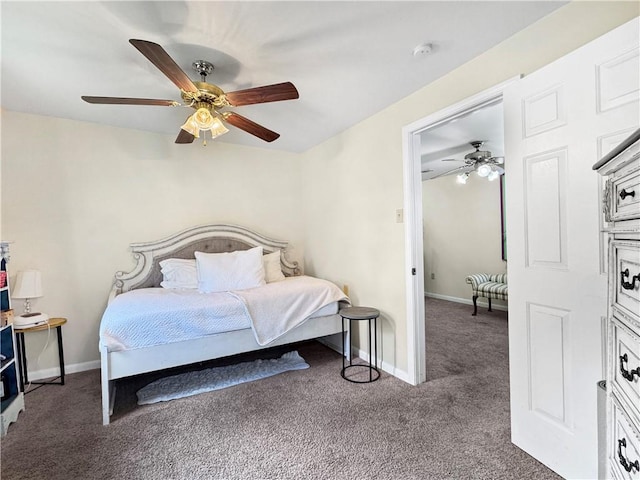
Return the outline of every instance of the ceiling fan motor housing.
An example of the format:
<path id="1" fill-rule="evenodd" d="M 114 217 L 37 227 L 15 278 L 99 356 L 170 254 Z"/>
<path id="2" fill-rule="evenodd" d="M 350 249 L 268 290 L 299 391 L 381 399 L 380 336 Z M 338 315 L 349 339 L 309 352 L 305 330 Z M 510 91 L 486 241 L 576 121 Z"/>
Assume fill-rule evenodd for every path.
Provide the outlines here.
<path id="1" fill-rule="evenodd" d="M 229 105 L 222 89 L 215 85 L 204 82 L 193 82 L 199 91 L 195 92 L 181 91 L 181 96 L 185 102 L 188 102 L 194 108 L 199 108 L 203 105 L 197 105 L 205 102 L 210 108 L 221 108 Z"/>
<path id="2" fill-rule="evenodd" d="M 480 149 L 485 142 L 486 141 L 474 141 L 470 142 L 471 146 L 477 150 L 468 154 L 463 157 L 467 160 L 471 160 L 473 162 L 479 162 L 487 160 L 491 158 L 492 156 L 491 152 L 487 151 L 480 151 Z"/>

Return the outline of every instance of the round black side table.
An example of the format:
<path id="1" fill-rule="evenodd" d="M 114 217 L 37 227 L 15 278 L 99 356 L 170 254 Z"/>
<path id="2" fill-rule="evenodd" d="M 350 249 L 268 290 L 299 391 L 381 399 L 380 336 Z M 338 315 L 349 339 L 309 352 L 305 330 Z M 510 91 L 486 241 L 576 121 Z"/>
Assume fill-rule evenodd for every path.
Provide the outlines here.
<path id="1" fill-rule="evenodd" d="M 346 380 L 355 383 L 369 383 L 378 380 L 380 376 L 380 372 L 377 366 L 377 319 L 380 314 L 378 309 L 367 307 L 349 307 L 341 309 L 339 313 L 342 318 L 342 342 L 343 348 L 341 376 Z M 368 321 L 369 362 L 364 364 L 353 364 L 351 352 L 349 347 L 349 364 L 346 365 L 345 355 L 346 351 L 345 336 L 346 330 L 345 326 L 347 320 L 349 324 L 349 337 L 351 340 L 351 329 L 353 321 Z M 364 369 L 369 371 L 368 380 L 357 380 L 352 378 L 348 378 L 346 374 L 348 369 Z"/>

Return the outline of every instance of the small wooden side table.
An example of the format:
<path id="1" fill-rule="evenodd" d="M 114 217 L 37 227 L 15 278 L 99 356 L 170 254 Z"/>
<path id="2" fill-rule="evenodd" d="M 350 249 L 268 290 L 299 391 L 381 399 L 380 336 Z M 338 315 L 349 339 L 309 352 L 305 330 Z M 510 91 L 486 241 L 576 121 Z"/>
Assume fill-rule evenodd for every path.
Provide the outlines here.
<path id="1" fill-rule="evenodd" d="M 32 381 L 31 384 L 42 385 L 47 385 L 51 384 L 60 385 L 65 385 L 65 378 L 64 357 L 62 335 L 62 325 L 68 322 L 66 318 L 50 318 L 48 323 L 27 328 L 20 329 L 18 328 L 15 329 L 20 375 L 20 389 L 24 392 L 24 385 L 29 384 L 27 368 L 27 359 L 25 347 L 24 334 L 39 331 L 45 331 L 51 328 L 55 328 L 57 335 L 58 352 L 60 371 L 59 381 L 54 381 L 40 382 Z"/>

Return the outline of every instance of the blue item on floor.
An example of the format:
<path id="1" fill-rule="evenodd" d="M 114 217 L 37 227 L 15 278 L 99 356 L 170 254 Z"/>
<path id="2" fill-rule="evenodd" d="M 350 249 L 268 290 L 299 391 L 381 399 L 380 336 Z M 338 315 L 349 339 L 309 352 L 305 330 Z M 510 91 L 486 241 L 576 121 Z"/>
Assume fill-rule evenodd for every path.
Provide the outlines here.
<path id="1" fill-rule="evenodd" d="M 288 371 L 305 369 L 310 367 L 296 351 L 287 353 L 276 359 L 262 359 L 221 367 L 217 367 L 170 376 L 155 381 L 137 391 L 138 405 L 149 404 L 181 398 L 221 389 L 239 384 L 264 378 Z"/>

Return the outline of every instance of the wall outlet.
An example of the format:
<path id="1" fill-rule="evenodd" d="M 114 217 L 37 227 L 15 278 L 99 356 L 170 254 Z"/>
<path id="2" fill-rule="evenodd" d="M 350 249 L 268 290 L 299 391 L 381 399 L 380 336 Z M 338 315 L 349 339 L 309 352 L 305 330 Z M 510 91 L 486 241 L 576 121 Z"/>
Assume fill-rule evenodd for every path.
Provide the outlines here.
<path id="1" fill-rule="evenodd" d="M 396 212 L 396 223 L 403 223 L 403 209 L 397 209 Z"/>
<path id="2" fill-rule="evenodd" d="M 435 278 L 435 273 L 431 273 L 431 279 L 434 280 Z"/>
<path id="3" fill-rule="evenodd" d="M 343 291 L 345 295 L 349 296 L 349 287 L 346 283 L 344 286 L 343 284 Z"/>

